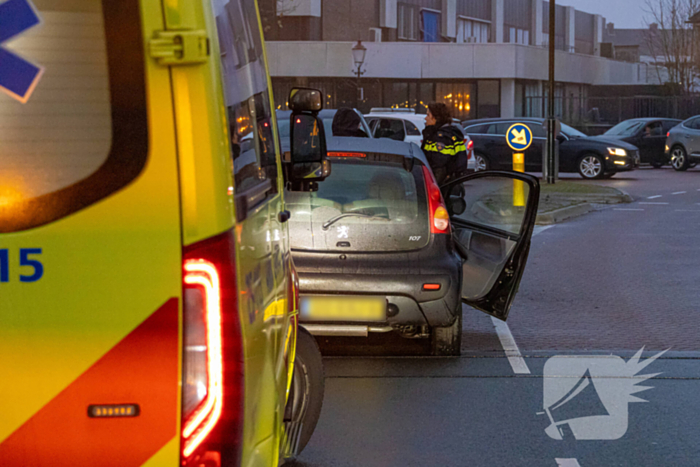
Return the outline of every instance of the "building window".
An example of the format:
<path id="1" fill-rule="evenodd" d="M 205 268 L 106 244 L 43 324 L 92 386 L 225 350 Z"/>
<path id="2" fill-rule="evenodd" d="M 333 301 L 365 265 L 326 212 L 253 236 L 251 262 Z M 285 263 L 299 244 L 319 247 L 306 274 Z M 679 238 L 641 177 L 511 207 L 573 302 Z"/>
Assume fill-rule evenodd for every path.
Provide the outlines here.
<path id="1" fill-rule="evenodd" d="M 477 21 L 469 19 L 459 18 L 457 24 L 457 33 L 456 42 L 461 43 L 484 43 L 489 42 L 490 32 L 490 24 L 485 22 Z"/>
<path id="2" fill-rule="evenodd" d="M 472 107 L 472 103 L 474 92 L 474 85 L 471 83 L 437 83 L 436 87 L 437 101 L 446 104 L 450 110 L 453 117 L 457 118 L 461 121 L 473 118 Z"/>
<path id="3" fill-rule="evenodd" d="M 507 42 L 512 43 L 526 45 L 530 44 L 529 30 L 513 27 L 509 27 L 507 31 Z"/>
<path id="4" fill-rule="evenodd" d="M 398 8 L 398 38 L 402 40 L 419 40 L 419 14 L 418 7 L 414 5 L 402 3 L 398 3 L 397 10 Z"/>
<path id="5" fill-rule="evenodd" d="M 441 42 L 440 23 L 440 14 L 436 12 L 427 10 L 421 10 L 422 18 L 423 30 L 423 42 Z"/>

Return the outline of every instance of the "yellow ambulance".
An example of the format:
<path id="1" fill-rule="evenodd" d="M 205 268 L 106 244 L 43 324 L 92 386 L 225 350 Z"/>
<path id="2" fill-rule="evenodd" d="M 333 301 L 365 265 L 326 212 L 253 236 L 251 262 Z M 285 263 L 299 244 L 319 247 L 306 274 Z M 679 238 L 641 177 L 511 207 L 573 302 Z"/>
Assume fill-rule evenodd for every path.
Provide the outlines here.
<path id="1" fill-rule="evenodd" d="M 305 167 L 324 167 L 324 135 L 314 128 L 321 94 L 310 90 L 295 90 L 297 139 L 311 145 L 298 144 L 289 164 L 282 164 L 257 6 L 254 0 L 0 0 L 0 383 L 0 466 L 187 466 L 275 466 L 305 447 L 318 418 L 324 388 L 320 354 L 312 338 L 296 325 L 298 287 L 290 255 L 283 195 L 285 184 L 304 174 L 292 162 L 301 150 Z M 303 187 L 324 177 L 309 171 Z"/>

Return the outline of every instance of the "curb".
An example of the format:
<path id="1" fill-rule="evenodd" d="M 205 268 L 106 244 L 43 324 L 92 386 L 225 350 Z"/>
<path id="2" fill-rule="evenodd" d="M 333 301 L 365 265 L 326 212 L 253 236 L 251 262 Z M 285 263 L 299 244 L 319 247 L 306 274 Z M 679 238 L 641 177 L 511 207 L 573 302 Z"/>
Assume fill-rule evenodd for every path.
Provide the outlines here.
<path id="1" fill-rule="evenodd" d="M 579 205 L 570 206 L 552 211 L 538 214 L 536 218 L 536 225 L 550 225 L 558 223 L 571 218 L 580 216 L 589 213 L 595 209 L 593 205 L 589 203 L 577 204 Z"/>

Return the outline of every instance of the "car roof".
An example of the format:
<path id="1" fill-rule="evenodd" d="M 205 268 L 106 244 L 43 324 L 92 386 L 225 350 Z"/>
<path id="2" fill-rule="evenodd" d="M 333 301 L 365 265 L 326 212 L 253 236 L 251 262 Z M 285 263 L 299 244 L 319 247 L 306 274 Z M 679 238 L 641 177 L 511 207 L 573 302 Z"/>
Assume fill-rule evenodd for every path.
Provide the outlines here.
<path id="1" fill-rule="evenodd" d="M 368 152 L 388 154 L 402 156 L 407 159 L 419 159 L 424 165 L 429 167 L 428 162 L 423 152 L 416 144 L 384 138 L 377 139 L 352 137 L 327 137 L 327 147 L 328 151 L 337 152 Z"/>
<path id="2" fill-rule="evenodd" d="M 544 123 L 545 119 L 536 117 L 515 117 L 511 118 L 490 118 L 480 119 L 466 120 L 461 122 L 462 126 L 466 127 L 481 124 L 491 123 L 506 122 L 514 121 L 515 122 L 529 122 Z"/>

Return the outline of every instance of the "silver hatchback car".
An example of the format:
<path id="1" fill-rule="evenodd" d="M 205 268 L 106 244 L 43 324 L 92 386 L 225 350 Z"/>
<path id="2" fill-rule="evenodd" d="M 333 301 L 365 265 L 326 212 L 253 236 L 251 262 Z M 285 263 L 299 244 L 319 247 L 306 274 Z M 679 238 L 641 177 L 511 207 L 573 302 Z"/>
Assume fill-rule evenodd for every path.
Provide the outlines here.
<path id="1" fill-rule="evenodd" d="M 700 160 L 700 116 L 696 116 L 688 119 L 670 130 L 667 135 L 665 150 L 666 155 L 669 156 L 671 166 L 677 171 L 684 171 L 696 165 Z"/>

